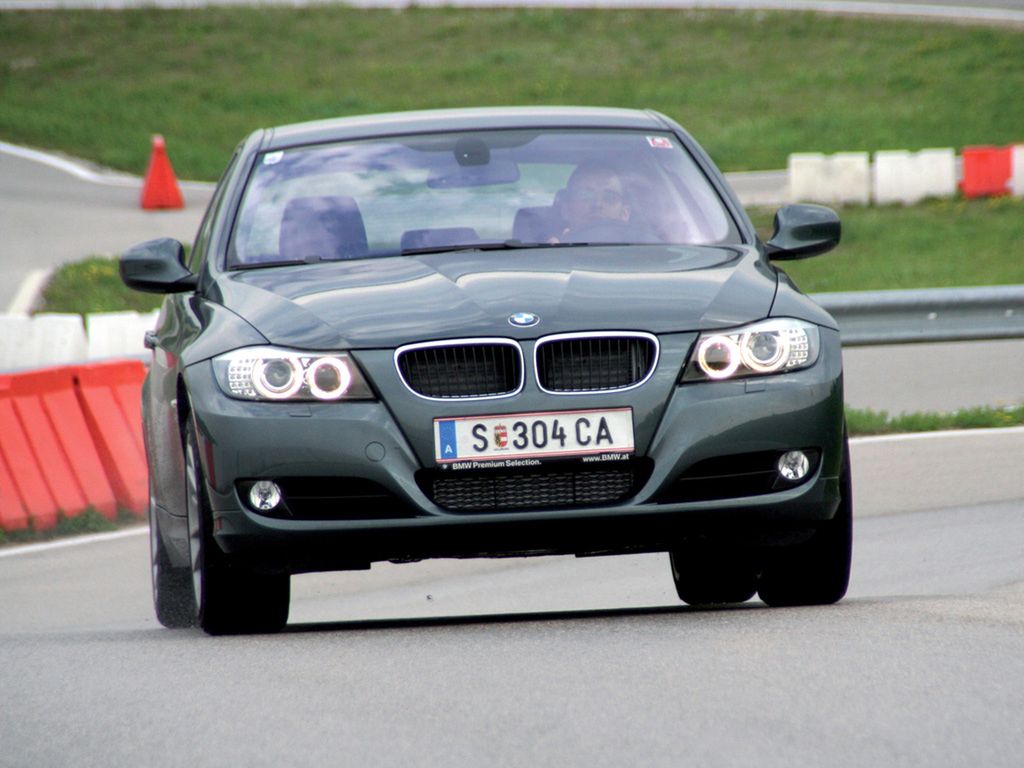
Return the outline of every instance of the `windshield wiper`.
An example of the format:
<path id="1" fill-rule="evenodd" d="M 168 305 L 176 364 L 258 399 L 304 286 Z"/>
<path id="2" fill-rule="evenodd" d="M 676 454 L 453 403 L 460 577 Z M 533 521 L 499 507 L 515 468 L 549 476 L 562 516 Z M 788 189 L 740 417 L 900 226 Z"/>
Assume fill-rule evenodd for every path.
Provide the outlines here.
<path id="1" fill-rule="evenodd" d="M 540 242 L 526 242 L 516 239 L 509 239 L 504 241 L 458 244 L 439 245 L 402 249 L 399 255 L 415 255 L 450 252 L 516 250 L 543 248 L 558 248 L 591 246 L 595 244 L 584 242 L 554 243 Z"/>
<path id="2" fill-rule="evenodd" d="M 246 262 L 233 265 L 232 269 L 252 269 L 303 264 L 307 265 L 325 262 L 331 262 L 343 260 L 343 257 L 327 257 L 316 255 L 310 255 L 303 258 L 287 259 L 279 259 L 271 260 Z"/>
<path id="3" fill-rule="evenodd" d="M 405 248 L 400 251 L 400 255 L 416 255 L 448 252 L 498 250 L 514 250 L 531 247 L 539 247 L 535 244 L 527 244 L 517 240 L 512 239 L 503 241 L 456 244 L 443 244 L 409 248 Z"/>
<path id="4" fill-rule="evenodd" d="M 639 245 L 630 243 L 574 242 L 559 243 L 537 242 L 525 242 L 515 238 L 502 241 L 428 246 L 404 249 L 396 252 L 375 252 L 366 254 L 361 258 L 377 258 L 393 256 L 401 256 L 460 252 L 522 250 L 548 248 L 574 248 L 596 246 Z M 299 259 L 253 261 L 233 264 L 229 269 L 236 270 L 249 270 L 293 265 L 340 261 L 343 258 L 327 258 L 319 256 L 310 256 Z"/>
<path id="5" fill-rule="evenodd" d="M 285 260 L 276 260 L 256 261 L 237 263 L 230 266 L 231 270 L 247 270 L 301 264 L 306 264 L 310 262 L 305 259 L 287 259 Z"/>

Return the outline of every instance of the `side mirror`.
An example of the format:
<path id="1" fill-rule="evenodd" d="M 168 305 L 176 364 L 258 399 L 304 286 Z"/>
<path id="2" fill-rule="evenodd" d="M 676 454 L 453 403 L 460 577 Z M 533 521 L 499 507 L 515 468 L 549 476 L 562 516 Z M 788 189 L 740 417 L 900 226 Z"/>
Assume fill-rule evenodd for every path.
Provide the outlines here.
<path id="1" fill-rule="evenodd" d="M 801 259 L 824 253 L 832 249 L 839 243 L 841 236 L 841 224 L 837 214 L 829 208 L 816 205 L 800 204 L 785 206 L 776 213 L 774 221 L 774 233 L 767 243 L 767 256 L 774 260 L 790 260 Z"/>
<path id="2" fill-rule="evenodd" d="M 141 291 L 155 293 L 177 293 L 195 290 L 198 283 L 197 276 L 190 272 L 184 264 L 185 254 L 183 245 L 175 239 L 162 238 L 145 242 L 132 247 L 120 256 L 119 269 L 122 281 L 130 288 Z"/>

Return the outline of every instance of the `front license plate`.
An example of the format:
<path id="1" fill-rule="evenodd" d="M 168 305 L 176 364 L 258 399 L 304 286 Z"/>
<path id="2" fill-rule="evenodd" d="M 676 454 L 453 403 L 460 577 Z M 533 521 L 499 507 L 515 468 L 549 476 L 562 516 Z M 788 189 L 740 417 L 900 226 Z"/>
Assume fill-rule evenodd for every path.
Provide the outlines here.
<path id="1" fill-rule="evenodd" d="M 634 438 L 631 408 L 595 410 L 527 413 L 480 417 L 461 417 L 434 420 L 435 452 L 437 463 L 467 461 L 489 461 L 503 459 L 569 457 L 611 453 L 628 454 L 634 452 Z"/>

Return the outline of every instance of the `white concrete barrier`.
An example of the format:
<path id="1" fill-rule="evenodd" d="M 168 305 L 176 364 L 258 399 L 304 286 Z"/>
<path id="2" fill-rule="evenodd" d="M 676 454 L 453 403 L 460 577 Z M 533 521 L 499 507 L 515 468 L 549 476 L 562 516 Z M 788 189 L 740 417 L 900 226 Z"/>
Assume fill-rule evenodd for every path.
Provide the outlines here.
<path id="1" fill-rule="evenodd" d="M 88 360 L 129 357 L 146 357 L 149 353 L 143 342 L 144 334 L 155 328 L 158 311 L 145 314 L 134 312 L 113 312 L 89 314 L 86 318 L 86 327 L 88 339 Z"/>
<path id="2" fill-rule="evenodd" d="M 63 365 L 81 360 L 87 349 L 87 341 L 80 315 L 68 313 L 44 313 L 33 316 L 33 339 L 37 356 L 35 366 Z"/>
<path id="3" fill-rule="evenodd" d="M 87 343 L 81 317 L 76 314 L 47 313 L 33 316 L 14 314 L 0 315 L 0 370 L 11 371 L 66 364 L 83 360 L 87 352 Z"/>
<path id="4" fill-rule="evenodd" d="M 952 197 L 957 194 L 958 172 L 956 151 L 951 148 L 935 148 L 918 151 L 918 172 L 921 178 L 921 186 L 925 198 L 937 198 Z"/>
<path id="5" fill-rule="evenodd" d="M 873 199 L 876 204 L 887 204 L 898 203 L 910 205 L 931 197 L 952 197 L 956 191 L 956 157 L 953 149 L 929 149 L 916 152 L 901 150 L 875 152 L 872 172 L 873 190 Z"/>
<path id="6" fill-rule="evenodd" d="M 2 314 L 0 318 L 0 371 L 7 371 L 16 370 L 27 367 L 24 363 L 30 356 L 34 354 L 29 337 L 31 330 L 32 319 L 26 315 L 18 314 Z"/>
<path id="7" fill-rule="evenodd" d="M 1012 151 L 1011 166 L 1012 170 L 1010 183 L 1011 193 L 1015 196 L 1024 197 L 1024 145 L 1015 145 Z"/>
<path id="8" fill-rule="evenodd" d="M 155 328 L 158 312 L 144 314 L 129 312 L 97 313 L 87 316 L 85 323 L 79 314 L 42 313 L 32 316 L 21 314 L 0 314 L 0 372 L 19 371 L 78 363 L 88 360 L 116 358 L 146 358 L 150 353 L 143 345 L 144 332 Z"/>
<path id="9" fill-rule="evenodd" d="M 789 197 L 792 202 L 811 202 L 829 204 L 839 204 L 850 203 L 866 205 L 870 200 L 871 179 L 868 152 L 847 152 L 828 155 L 817 153 L 797 153 L 789 156 L 788 165 Z"/>

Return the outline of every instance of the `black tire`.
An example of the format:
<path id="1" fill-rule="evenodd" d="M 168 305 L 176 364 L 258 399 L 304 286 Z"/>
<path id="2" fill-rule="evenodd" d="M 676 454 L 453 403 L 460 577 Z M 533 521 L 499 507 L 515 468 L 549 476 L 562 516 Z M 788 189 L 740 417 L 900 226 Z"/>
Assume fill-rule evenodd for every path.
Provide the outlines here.
<path id="1" fill-rule="evenodd" d="M 761 601 L 773 607 L 793 606 L 826 605 L 836 603 L 844 597 L 848 588 L 852 555 L 852 516 L 853 502 L 848 439 L 844 429 L 843 452 L 840 479 L 840 503 L 833 519 L 823 524 L 808 541 L 785 549 L 768 560 L 760 577 L 758 591 Z"/>
<path id="2" fill-rule="evenodd" d="M 196 614 L 190 571 L 187 567 L 174 567 L 171 563 L 162 539 L 158 518 L 151 508 L 149 513 L 150 533 L 150 544 L 153 602 L 158 621 L 165 627 L 173 629 L 195 626 Z"/>
<path id="3" fill-rule="evenodd" d="M 255 572 L 232 560 L 222 552 L 214 540 L 211 531 L 212 519 L 205 482 L 199 457 L 198 443 L 194 425 L 190 418 L 186 430 L 186 496 L 189 518 L 192 571 L 191 588 L 193 595 L 196 623 L 211 635 L 277 632 L 287 623 L 290 598 L 290 578 L 288 574 L 270 574 Z"/>
<path id="4" fill-rule="evenodd" d="M 673 579 L 679 599 L 691 605 L 713 605 L 739 603 L 749 600 L 756 592 L 757 581 L 756 572 L 750 560 L 736 553 L 724 552 L 715 548 L 705 549 L 689 547 L 670 552 L 670 560 Z"/>

